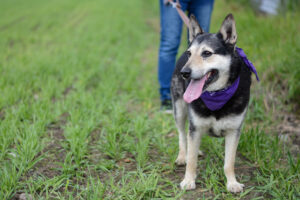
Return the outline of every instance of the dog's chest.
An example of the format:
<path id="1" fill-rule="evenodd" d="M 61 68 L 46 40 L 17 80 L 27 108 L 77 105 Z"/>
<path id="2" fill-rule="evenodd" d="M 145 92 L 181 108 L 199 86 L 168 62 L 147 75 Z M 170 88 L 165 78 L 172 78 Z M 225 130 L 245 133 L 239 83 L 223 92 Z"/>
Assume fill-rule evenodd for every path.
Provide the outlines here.
<path id="1" fill-rule="evenodd" d="M 192 110 L 190 112 L 190 119 L 193 124 L 201 133 L 208 134 L 215 137 L 221 137 L 225 136 L 228 132 L 233 131 L 240 129 L 246 113 L 246 108 L 241 114 L 237 115 L 230 115 L 217 120 L 215 117 L 201 117 L 198 115 Z"/>

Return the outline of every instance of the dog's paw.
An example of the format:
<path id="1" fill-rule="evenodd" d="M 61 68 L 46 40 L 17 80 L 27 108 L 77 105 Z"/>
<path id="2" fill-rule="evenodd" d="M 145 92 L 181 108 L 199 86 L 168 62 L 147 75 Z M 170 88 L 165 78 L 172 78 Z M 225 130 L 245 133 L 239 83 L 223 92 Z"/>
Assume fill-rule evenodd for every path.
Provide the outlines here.
<path id="1" fill-rule="evenodd" d="M 185 156 L 178 155 L 178 156 L 175 162 L 177 164 L 175 165 L 181 166 L 186 164 Z"/>
<path id="2" fill-rule="evenodd" d="M 191 179 L 187 179 L 185 178 L 180 184 L 181 189 L 184 190 L 184 189 L 187 190 L 191 190 L 196 188 L 195 180 Z"/>
<path id="3" fill-rule="evenodd" d="M 234 182 L 228 182 L 227 185 L 227 190 L 230 192 L 235 193 L 242 192 L 243 190 L 244 184 L 241 184 L 236 181 Z"/>

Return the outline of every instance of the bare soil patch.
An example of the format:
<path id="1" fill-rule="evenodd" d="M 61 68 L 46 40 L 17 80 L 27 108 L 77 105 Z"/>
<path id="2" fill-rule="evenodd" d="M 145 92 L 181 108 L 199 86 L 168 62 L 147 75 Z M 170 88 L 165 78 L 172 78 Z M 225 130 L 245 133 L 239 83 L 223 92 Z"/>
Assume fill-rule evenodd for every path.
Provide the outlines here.
<path id="1" fill-rule="evenodd" d="M 64 149 L 61 145 L 61 141 L 65 140 L 63 127 L 66 123 L 69 116 L 69 114 L 67 113 L 63 113 L 59 118 L 57 121 L 52 122 L 47 126 L 47 130 L 49 139 L 49 141 L 48 145 L 44 148 L 40 154 L 45 156 L 44 157 L 41 161 L 37 163 L 33 169 L 29 171 L 29 173 L 25 176 L 28 177 L 37 176 L 41 175 L 50 178 L 60 175 L 60 171 L 58 170 L 60 167 L 58 163 L 63 162 L 65 157 L 65 153 L 66 153 Z"/>

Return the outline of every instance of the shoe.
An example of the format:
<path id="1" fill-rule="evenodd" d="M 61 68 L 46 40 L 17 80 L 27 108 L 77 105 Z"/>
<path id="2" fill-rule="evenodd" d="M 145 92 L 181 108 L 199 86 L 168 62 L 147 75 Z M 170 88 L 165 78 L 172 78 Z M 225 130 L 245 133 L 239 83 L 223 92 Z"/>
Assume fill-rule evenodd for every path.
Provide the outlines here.
<path id="1" fill-rule="evenodd" d="M 172 106 L 172 101 L 168 99 L 164 100 L 161 101 L 161 106 L 160 110 L 164 113 L 168 114 L 172 114 L 173 113 Z"/>

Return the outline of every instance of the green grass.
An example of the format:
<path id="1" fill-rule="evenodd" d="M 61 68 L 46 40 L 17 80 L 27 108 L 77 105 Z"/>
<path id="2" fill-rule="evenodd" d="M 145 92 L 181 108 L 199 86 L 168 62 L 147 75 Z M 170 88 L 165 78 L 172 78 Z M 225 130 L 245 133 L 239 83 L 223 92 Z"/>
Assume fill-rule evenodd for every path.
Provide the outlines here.
<path id="1" fill-rule="evenodd" d="M 274 116 L 287 106 L 277 102 L 299 98 L 299 70 L 298 66 L 300 41 L 298 36 L 300 13 L 288 13 L 283 17 L 264 18 L 258 17 L 247 7 L 232 2 L 216 1 L 212 22 L 212 32 L 216 32 L 226 14 L 233 11 L 237 22 L 238 36 L 238 46 L 242 47 L 258 69 L 262 82 L 258 84 L 254 82 L 250 108 L 239 146 L 236 167 L 238 179 L 247 186 L 243 193 L 234 195 L 226 191 L 223 169 L 224 149 L 224 140 L 205 137 L 202 145 L 205 155 L 199 162 L 197 184 L 197 189 L 189 192 L 181 191 L 178 186 L 184 174 L 184 168 L 176 167 L 174 163 L 178 149 L 176 131 L 173 118 L 160 113 L 156 70 L 159 30 L 158 3 L 154 1 L 114 1 L 102 0 L 76 1 L 66 0 L 41 1 L 33 0 L 27 1 L 8 0 L 0 2 L 0 90 L 0 199 L 11 199 L 23 193 L 37 199 L 148 199 L 152 198 L 171 199 L 300 199 L 300 168 L 299 153 L 290 150 L 290 145 L 282 144 L 277 137 L 276 126 L 278 122 Z M 272 102 L 267 99 L 269 106 L 278 108 L 268 110 L 264 103 L 266 93 L 280 100 Z"/>

